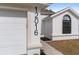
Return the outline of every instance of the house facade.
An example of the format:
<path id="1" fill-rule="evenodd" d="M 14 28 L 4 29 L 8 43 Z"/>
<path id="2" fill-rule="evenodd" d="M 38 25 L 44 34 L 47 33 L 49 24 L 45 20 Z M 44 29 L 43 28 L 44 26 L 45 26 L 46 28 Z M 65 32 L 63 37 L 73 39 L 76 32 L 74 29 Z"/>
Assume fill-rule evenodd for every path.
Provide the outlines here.
<path id="1" fill-rule="evenodd" d="M 42 34 L 45 35 L 43 36 L 52 40 L 65 40 L 69 39 L 67 40 L 72 39 L 79 39 L 79 16 L 77 12 L 71 8 L 66 8 L 62 10 L 57 12 L 56 13 L 49 17 L 44 18 L 43 21 L 43 25 L 42 23 L 43 27 L 41 28 L 43 28 L 42 32 L 43 30 Z"/>
<path id="2" fill-rule="evenodd" d="M 48 4 L 44 4 L 38 3 L 35 4 L 31 3 L 27 4 L 29 3 L 21 4 L 17 3 L 19 4 L 12 3 L 14 4 L 8 3 L 10 4 L 5 3 L 7 4 L 0 4 L 0 54 L 2 55 L 6 54 L 4 55 L 12 55 L 10 54 L 18 55 L 19 53 L 19 55 L 23 54 L 21 55 L 26 54 L 40 54 L 40 47 L 42 46 L 40 42 L 41 24 L 41 18 L 40 11 L 48 6 Z"/>

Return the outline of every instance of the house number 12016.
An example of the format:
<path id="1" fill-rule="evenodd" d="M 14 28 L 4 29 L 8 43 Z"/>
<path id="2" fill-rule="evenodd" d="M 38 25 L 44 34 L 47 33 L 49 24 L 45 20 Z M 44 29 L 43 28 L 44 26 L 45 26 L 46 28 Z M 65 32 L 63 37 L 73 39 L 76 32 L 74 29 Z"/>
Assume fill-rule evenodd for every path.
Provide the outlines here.
<path id="1" fill-rule="evenodd" d="M 39 21 L 38 18 L 38 14 L 37 7 L 35 7 L 35 18 L 34 22 L 35 24 L 35 28 L 34 35 L 38 35 L 38 25 Z"/>

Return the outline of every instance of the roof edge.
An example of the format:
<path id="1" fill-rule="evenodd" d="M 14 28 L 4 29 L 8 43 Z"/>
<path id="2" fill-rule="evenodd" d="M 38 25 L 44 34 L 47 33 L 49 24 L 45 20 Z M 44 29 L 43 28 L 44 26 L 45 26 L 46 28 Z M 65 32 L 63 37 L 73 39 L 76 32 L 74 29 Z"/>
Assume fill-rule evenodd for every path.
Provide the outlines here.
<path id="1" fill-rule="evenodd" d="M 79 18 L 78 12 L 77 12 L 72 8 L 69 7 L 65 8 L 59 11 L 52 15 L 50 16 L 53 17 L 54 17 L 61 13 L 62 13 L 69 10 L 70 11 L 73 13 Z"/>

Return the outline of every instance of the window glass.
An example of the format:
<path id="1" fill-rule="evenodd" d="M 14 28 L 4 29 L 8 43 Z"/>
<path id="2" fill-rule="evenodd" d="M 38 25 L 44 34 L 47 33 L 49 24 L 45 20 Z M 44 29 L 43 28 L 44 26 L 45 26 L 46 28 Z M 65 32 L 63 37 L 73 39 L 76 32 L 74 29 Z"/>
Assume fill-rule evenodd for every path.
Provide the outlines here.
<path id="1" fill-rule="evenodd" d="M 65 15 L 63 18 L 63 34 L 67 34 L 71 33 L 71 17 L 69 15 Z"/>

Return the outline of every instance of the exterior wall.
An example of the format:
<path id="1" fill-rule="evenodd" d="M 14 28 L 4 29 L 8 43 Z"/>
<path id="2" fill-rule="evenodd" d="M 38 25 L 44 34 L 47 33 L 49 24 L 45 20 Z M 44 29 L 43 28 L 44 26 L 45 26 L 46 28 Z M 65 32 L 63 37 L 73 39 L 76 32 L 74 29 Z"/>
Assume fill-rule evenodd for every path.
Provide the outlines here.
<path id="1" fill-rule="evenodd" d="M 41 31 L 41 35 L 44 35 L 45 24 L 45 20 L 42 20 Z"/>
<path id="2" fill-rule="evenodd" d="M 44 20 L 42 22 L 42 33 L 41 31 L 42 35 L 44 35 L 46 37 L 51 39 L 52 38 L 51 34 L 52 36 L 52 20 L 48 19 Z"/>
<path id="3" fill-rule="evenodd" d="M 41 15 L 41 37 L 44 37 L 44 28 L 45 24 L 43 23 L 45 23 L 43 19 L 49 15 Z"/>
<path id="4" fill-rule="evenodd" d="M 70 12 L 67 11 L 57 16 L 52 19 L 53 21 L 52 20 L 53 24 L 52 29 L 53 27 L 52 38 L 54 40 L 62 40 L 65 39 L 63 40 L 68 39 L 78 39 L 79 32 L 77 31 L 79 30 L 78 27 L 78 20 L 79 22 L 78 18 L 75 17 L 77 16 L 75 16 Z M 66 14 L 70 15 L 71 19 L 71 34 L 62 34 L 62 24 L 63 16 Z"/>
<path id="5" fill-rule="evenodd" d="M 37 50 L 39 50 L 41 45 L 40 40 L 41 28 L 41 21 L 40 14 L 38 15 L 39 19 L 38 17 L 39 21 L 39 22 L 37 26 L 39 27 L 37 27 L 38 31 L 38 35 L 36 36 L 34 35 L 35 27 L 35 22 L 34 24 L 35 16 L 35 12 L 28 12 L 28 54 L 31 54 L 30 50 L 31 51 L 33 52 L 32 55 L 33 53 L 37 54 L 41 52 Z M 39 12 L 38 11 L 38 13 L 39 13 Z M 34 51 L 32 51 L 32 50 L 33 50 Z M 36 52 L 35 53 L 35 51 L 36 51 Z"/>
<path id="6" fill-rule="evenodd" d="M 21 4 L 21 5 L 20 4 L 18 5 L 18 4 L 14 4 L 14 5 L 13 4 L 11 5 L 11 4 L 7 4 L 7 5 L 5 5 L 3 4 L 3 6 L 0 7 L 0 9 L 2 10 L 2 9 L 9 10 L 10 13 L 10 10 L 18 10 L 17 11 L 12 13 L 12 14 L 15 14 L 15 15 L 8 15 L 8 14 L 6 14 L 6 13 L 8 13 L 7 11 L 6 13 L 4 12 L 5 14 L 4 15 L 6 15 L 6 16 L 12 16 L 15 17 L 15 16 L 18 17 L 18 14 L 20 18 L 19 18 L 20 21 L 21 17 L 25 17 L 24 19 L 25 19 L 25 25 L 26 25 L 26 28 L 24 26 L 21 26 L 24 27 L 24 28 L 26 32 L 23 33 L 27 34 L 27 35 L 23 35 L 22 33 L 21 36 L 24 36 L 24 38 L 26 37 L 26 39 L 28 39 L 28 40 L 24 41 L 26 44 L 23 46 L 22 47 L 26 47 L 26 49 L 28 49 L 28 50 L 25 50 L 26 52 L 22 54 L 26 54 L 27 53 L 27 54 L 33 54 L 34 53 L 35 54 L 36 53 L 36 54 L 39 54 L 40 53 L 40 46 L 42 45 L 40 44 L 40 34 L 41 34 L 40 30 L 41 30 L 41 20 L 40 20 L 40 13 L 38 17 L 39 17 L 38 32 L 39 32 L 37 36 L 34 35 L 34 30 L 35 30 L 35 24 L 34 24 L 34 20 L 35 18 L 34 17 L 36 16 L 34 15 L 35 13 L 34 12 L 31 12 L 35 6 L 36 6 L 40 8 L 37 10 L 44 8 L 44 7 L 47 7 L 48 4 L 46 4 L 44 5 L 44 4 L 25 4 L 25 5 L 23 4 L 23 5 Z M 26 21 L 26 12 L 24 12 L 23 16 L 22 16 L 22 13 L 15 13 L 19 11 L 26 11 L 27 9 L 28 13 L 27 13 L 28 15 L 27 15 L 28 20 Z M 0 16 L 4 14 L 0 14 Z M 26 25 L 26 22 L 27 22 L 28 24 Z M 20 35 L 19 33 L 16 34 Z M 19 37 L 19 39 L 22 39 Z M 16 42 L 19 42 L 19 41 L 16 41 Z M 18 47 L 21 47 L 21 46 L 18 46 Z M 1 11 L 0 13 L 3 12 Z M 27 5 L 26 7 L 25 5 Z M 16 20 L 15 18 L 14 20 Z M 10 29 L 12 29 L 11 27 Z M 23 52 L 22 50 L 21 52 Z M 17 27 L 18 28 L 19 26 Z M 28 33 L 25 33 L 28 32 Z M 22 42 L 23 40 L 21 41 Z M 16 50 L 18 52 L 19 50 L 18 51 Z M 11 6 L 13 6 L 11 7 Z M 15 38 L 13 37 L 13 38 Z M 26 42 L 26 41 L 28 41 Z M 27 44 L 27 43 L 29 43 Z M 26 45 L 28 45 L 26 46 Z M 9 49 L 8 50 L 9 51 Z M 29 6 L 30 5 L 30 6 Z M 3 17 L 4 18 L 4 17 Z M 13 18 L 12 18 L 13 19 Z M 23 19 L 22 20 L 23 20 Z M 15 26 L 16 27 L 16 26 Z M 27 29 L 28 28 L 28 29 Z M 26 30 L 27 29 L 27 30 Z M 28 35 L 28 36 L 27 36 Z M 5 37 L 4 37 L 5 38 Z M 24 43 L 23 43 L 24 44 Z M 2 49 L 3 50 L 3 49 Z M 5 49 L 6 50 L 6 49 Z M 10 49 L 11 50 L 11 49 Z M 21 49 L 20 49 L 21 50 Z M 5 53 L 5 52 L 4 53 Z"/>
<path id="7" fill-rule="evenodd" d="M 49 15 L 41 15 L 41 19 L 42 19 L 48 16 Z"/>

